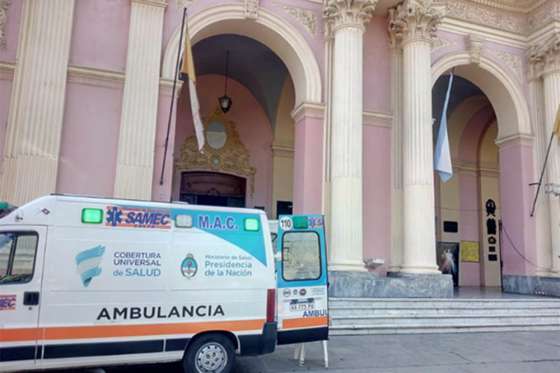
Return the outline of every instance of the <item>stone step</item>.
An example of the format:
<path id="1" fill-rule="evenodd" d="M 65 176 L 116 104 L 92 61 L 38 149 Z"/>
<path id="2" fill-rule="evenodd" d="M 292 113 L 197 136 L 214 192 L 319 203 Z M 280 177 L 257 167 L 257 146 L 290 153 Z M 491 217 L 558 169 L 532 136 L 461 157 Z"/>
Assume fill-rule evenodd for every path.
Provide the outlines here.
<path id="1" fill-rule="evenodd" d="M 353 298 L 330 298 L 329 303 L 331 335 L 385 334 L 406 333 L 439 333 L 538 330 L 560 330 L 560 299 L 547 298 L 485 299 L 360 299 Z"/>
<path id="2" fill-rule="evenodd" d="M 475 317 L 449 316 L 421 317 L 415 317 L 397 316 L 389 317 L 385 316 L 355 317 L 331 318 L 330 323 L 331 326 L 356 327 L 366 327 L 392 325 L 405 326 L 416 325 L 421 326 L 426 325 L 436 327 L 475 326 L 496 325 L 523 325 L 554 324 L 560 326 L 560 315 L 546 315 L 538 314 L 531 316 L 524 315 L 520 316 L 502 315 L 498 314 L 493 316 Z"/>
<path id="3" fill-rule="evenodd" d="M 404 327 L 396 325 L 388 325 L 377 327 L 356 328 L 334 327 L 330 327 L 329 336 L 369 335 L 398 334 L 422 334 L 451 333 L 474 333 L 497 332 L 546 331 L 560 331 L 560 325 L 552 324 L 542 324 L 540 325 L 511 325 L 507 326 L 499 325 L 471 326 L 438 327 L 428 326 L 410 326 Z"/>
<path id="4" fill-rule="evenodd" d="M 416 318 L 427 317 L 458 316 L 469 317 L 477 317 L 492 316 L 497 314 L 505 316 L 532 316 L 536 314 L 548 316 L 560 316 L 560 307 L 544 307 L 522 308 L 509 308 L 505 307 L 499 308 L 462 308 L 458 307 L 440 308 L 388 308 L 384 309 L 378 308 L 337 308 L 329 307 L 329 313 L 332 318 L 364 317 L 377 316 L 381 316 L 418 317 Z"/>
<path id="5" fill-rule="evenodd" d="M 478 300 L 461 301 L 453 300 L 433 300 L 429 299 L 407 300 L 392 300 L 378 299 L 362 300 L 350 299 L 346 300 L 330 300 L 329 301 L 329 309 L 409 309 L 413 308 L 420 309 L 449 308 L 470 308 L 474 309 L 487 308 L 531 308 L 556 307 L 560 309 L 560 300 L 522 301 L 514 301 Z"/>
<path id="6" fill-rule="evenodd" d="M 535 296 L 533 297 L 511 298 L 344 298 L 330 297 L 329 301 L 334 303 L 339 302 L 355 302 L 359 303 L 380 302 L 390 303 L 399 302 L 411 303 L 422 302 L 444 303 L 448 302 L 459 303 L 469 303 L 473 301 L 496 303 L 534 303 L 547 302 L 560 303 L 560 298 L 550 297 L 539 297 Z"/>

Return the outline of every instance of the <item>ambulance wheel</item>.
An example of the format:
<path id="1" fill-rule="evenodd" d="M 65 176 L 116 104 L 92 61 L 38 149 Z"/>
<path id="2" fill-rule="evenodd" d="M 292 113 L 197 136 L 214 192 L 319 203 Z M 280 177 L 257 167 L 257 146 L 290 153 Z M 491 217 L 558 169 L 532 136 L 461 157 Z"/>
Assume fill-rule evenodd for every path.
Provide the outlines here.
<path id="1" fill-rule="evenodd" d="M 185 373 L 231 373 L 235 364 L 235 353 L 234 346 L 231 340 L 225 336 L 220 334 L 208 334 L 195 339 L 188 347 L 183 363 Z"/>

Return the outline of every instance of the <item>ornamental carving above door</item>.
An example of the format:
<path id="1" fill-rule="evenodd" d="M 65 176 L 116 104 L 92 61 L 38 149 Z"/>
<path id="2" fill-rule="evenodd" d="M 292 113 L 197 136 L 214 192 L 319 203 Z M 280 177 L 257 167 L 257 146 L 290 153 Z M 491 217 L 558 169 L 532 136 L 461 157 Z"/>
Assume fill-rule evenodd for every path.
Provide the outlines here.
<path id="1" fill-rule="evenodd" d="M 180 174 L 187 171 L 213 171 L 247 178 L 251 196 L 254 192 L 254 177 L 257 170 L 250 164 L 250 154 L 248 150 L 241 141 L 234 122 L 226 118 L 219 108 L 204 121 L 205 139 L 205 144 L 201 152 L 199 152 L 195 135 L 191 136 L 186 139 L 181 147 L 179 156 L 175 161 L 175 169 Z"/>

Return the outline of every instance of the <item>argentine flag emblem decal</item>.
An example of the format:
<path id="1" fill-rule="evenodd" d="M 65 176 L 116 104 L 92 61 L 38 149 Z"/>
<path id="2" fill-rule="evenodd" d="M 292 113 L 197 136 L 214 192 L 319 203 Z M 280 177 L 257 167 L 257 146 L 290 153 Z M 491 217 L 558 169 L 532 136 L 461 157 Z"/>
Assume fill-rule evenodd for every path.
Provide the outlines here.
<path id="1" fill-rule="evenodd" d="M 181 264 L 181 271 L 184 277 L 189 278 L 189 279 L 195 276 L 198 270 L 198 265 L 192 254 L 188 254 Z"/>
<path id="2" fill-rule="evenodd" d="M 100 265 L 102 258 L 105 252 L 105 247 L 100 245 L 95 247 L 85 250 L 79 253 L 76 257 L 76 263 L 81 279 L 82 283 L 84 287 L 88 287 L 90 284 L 93 278 L 99 276 L 102 271 Z"/>

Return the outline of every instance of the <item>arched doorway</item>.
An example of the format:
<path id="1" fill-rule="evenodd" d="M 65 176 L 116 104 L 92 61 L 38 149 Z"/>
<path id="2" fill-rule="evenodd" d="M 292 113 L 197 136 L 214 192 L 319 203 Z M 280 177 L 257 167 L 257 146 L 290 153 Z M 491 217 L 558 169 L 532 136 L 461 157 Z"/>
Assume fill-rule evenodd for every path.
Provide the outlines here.
<path id="1" fill-rule="evenodd" d="M 433 112 L 438 124 L 442 109 L 449 71 L 453 68 L 456 74 L 448 112 L 448 128 L 454 173 L 453 178 L 445 184 L 436 176 L 436 200 L 437 232 L 440 264 L 445 253 L 453 253 L 457 286 L 500 287 L 503 276 L 536 273 L 535 262 L 534 221 L 530 218 L 528 201 L 533 194 L 530 184 L 534 181 L 533 148 L 527 104 L 517 84 L 495 63 L 483 58 L 480 64 L 472 64 L 467 54 L 446 57 L 434 66 Z"/>
<path id="2" fill-rule="evenodd" d="M 256 169 L 254 191 L 248 179 L 246 206 L 262 208 L 273 218 L 292 209 L 312 213 L 320 213 L 322 209 L 323 136 L 322 75 L 316 59 L 316 54 L 306 39 L 292 24 L 263 8 L 259 10 L 259 17 L 249 23 L 246 19 L 245 8 L 241 3 L 204 7 L 189 17 L 189 30 L 193 46 L 193 52 L 198 71 L 197 84 L 202 117 L 205 122 L 217 106 L 216 99 L 223 94 L 224 57 L 227 49 L 231 52 L 230 89 L 244 91 L 241 102 L 230 94 L 234 101 L 233 109 L 226 116 L 234 119 L 241 141 L 251 154 L 250 165 Z M 172 134 L 175 138 L 174 163 L 181 157 L 180 150 L 186 134 L 181 132 L 188 124 L 189 112 L 188 103 L 182 94 L 177 101 L 177 121 Z M 168 42 L 162 65 L 162 78 L 172 80 L 181 30 L 177 28 Z M 169 194 L 172 199 L 179 199 L 180 179 L 177 168 L 170 160 L 167 169 L 175 170 L 166 174 L 164 182 L 159 188 L 161 197 Z M 261 139 L 259 144 L 248 142 L 245 133 L 249 122 L 260 121 L 259 125 L 250 130 L 250 137 Z M 247 116 L 244 121 L 234 118 L 242 100 L 249 104 L 242 109 Z M 266 57 L 244 52 L 254 50 L 257 45 L 266 49 Z M 271 68 L 264 65 L 275 59 L 281 62 L 282 68 Z M 265 128 L 265 124 L 269 126 L 270 134 L 259 134 L 257 130 Z M 265 157 L 252 155 L 255 151 L 270 154 Z M 267 164 L 255 164 L 267 157 L 271 159 Z M 264 187 L 257 184 L 263 180 L 272 186 Z M 201 57 L 196 48 L 203 49 L 206 56 Z M 216 48 L 201 47 L 212 43 Z M 204 92 L 210 97 L 205 104 Z M 249 63 L 240 63 L 240 59 L 249 60 Z M 199 166 L 198 171 L 208 170 Z M 220 173 L 225 170 L 211 169 Z M 263 81 L 263 77 L 274 82 Z M 237 74 L 234 65 L 237 60 Z M 282 79 L 277 79 L 279 71 Z"/>
<path id="3" fill-rule="evenodd" d="M 197 83 L 200 112 L 205 129 L 206 145 L 199 153 L 193 131 L 192 118 L 189 105 L 188 91 L 181 92 L 178 104 L 175 144 L 175 174 L 174 197 L 191 203 L 256 208 L 265 210 L 271 218 L 276 216 L 279 204 L 293 201 L 292 188 L 294 180 L 293 156 L 295 145 L 294 120 L 290 114 L 294 106 L 295 93 L 289 72 L 279 57 L 266 46 L 248 37 L 230 34 L 220 34 L 203 39 L 193 46 L 193 54 L 198 75 Z M 231 97 L 233 104 L 230 110 L 224 113 L 218 106 L 218 97 L 223 96 L 227 80 L 227 95 Z M 196 184 L 206 190 L 188 191 L 189 187 Z M 227 77 L 225 71 L 226 54 L 230 54 Z M 280 143 L 286 151 L 281 153 L 277 149 Z"/>
<path id="4" fill-rule="evenodd" d="M 454 176 L 446 183 L 436 176 L 435 182 L 437 258 L 441 272 L 453 274 L 454 286 L 485 287 L 501 287 L 500 223 L 501 217 L 499 150 L 495 142 L 497 135 L 496 115 L 492 106 L 488 99 L 472 82 L 460 77 L 456 77 L 453 91 L 454 99 L 449 110 L 448 121 L 448 131 Z M 448 76 L 442 76 L 434 86 L 434 110 L 440 110 L 441 92 L 447 88 Z"/>
<path id="5" fill-rule="evenodd" d="M 190 172 L 181 172 L 180 193 L 180 200 L 187 203 L 213 206 L 245 207 L 246 203 L 246 179 L 241 177 L 216 172 L 192 171 Z"/>

